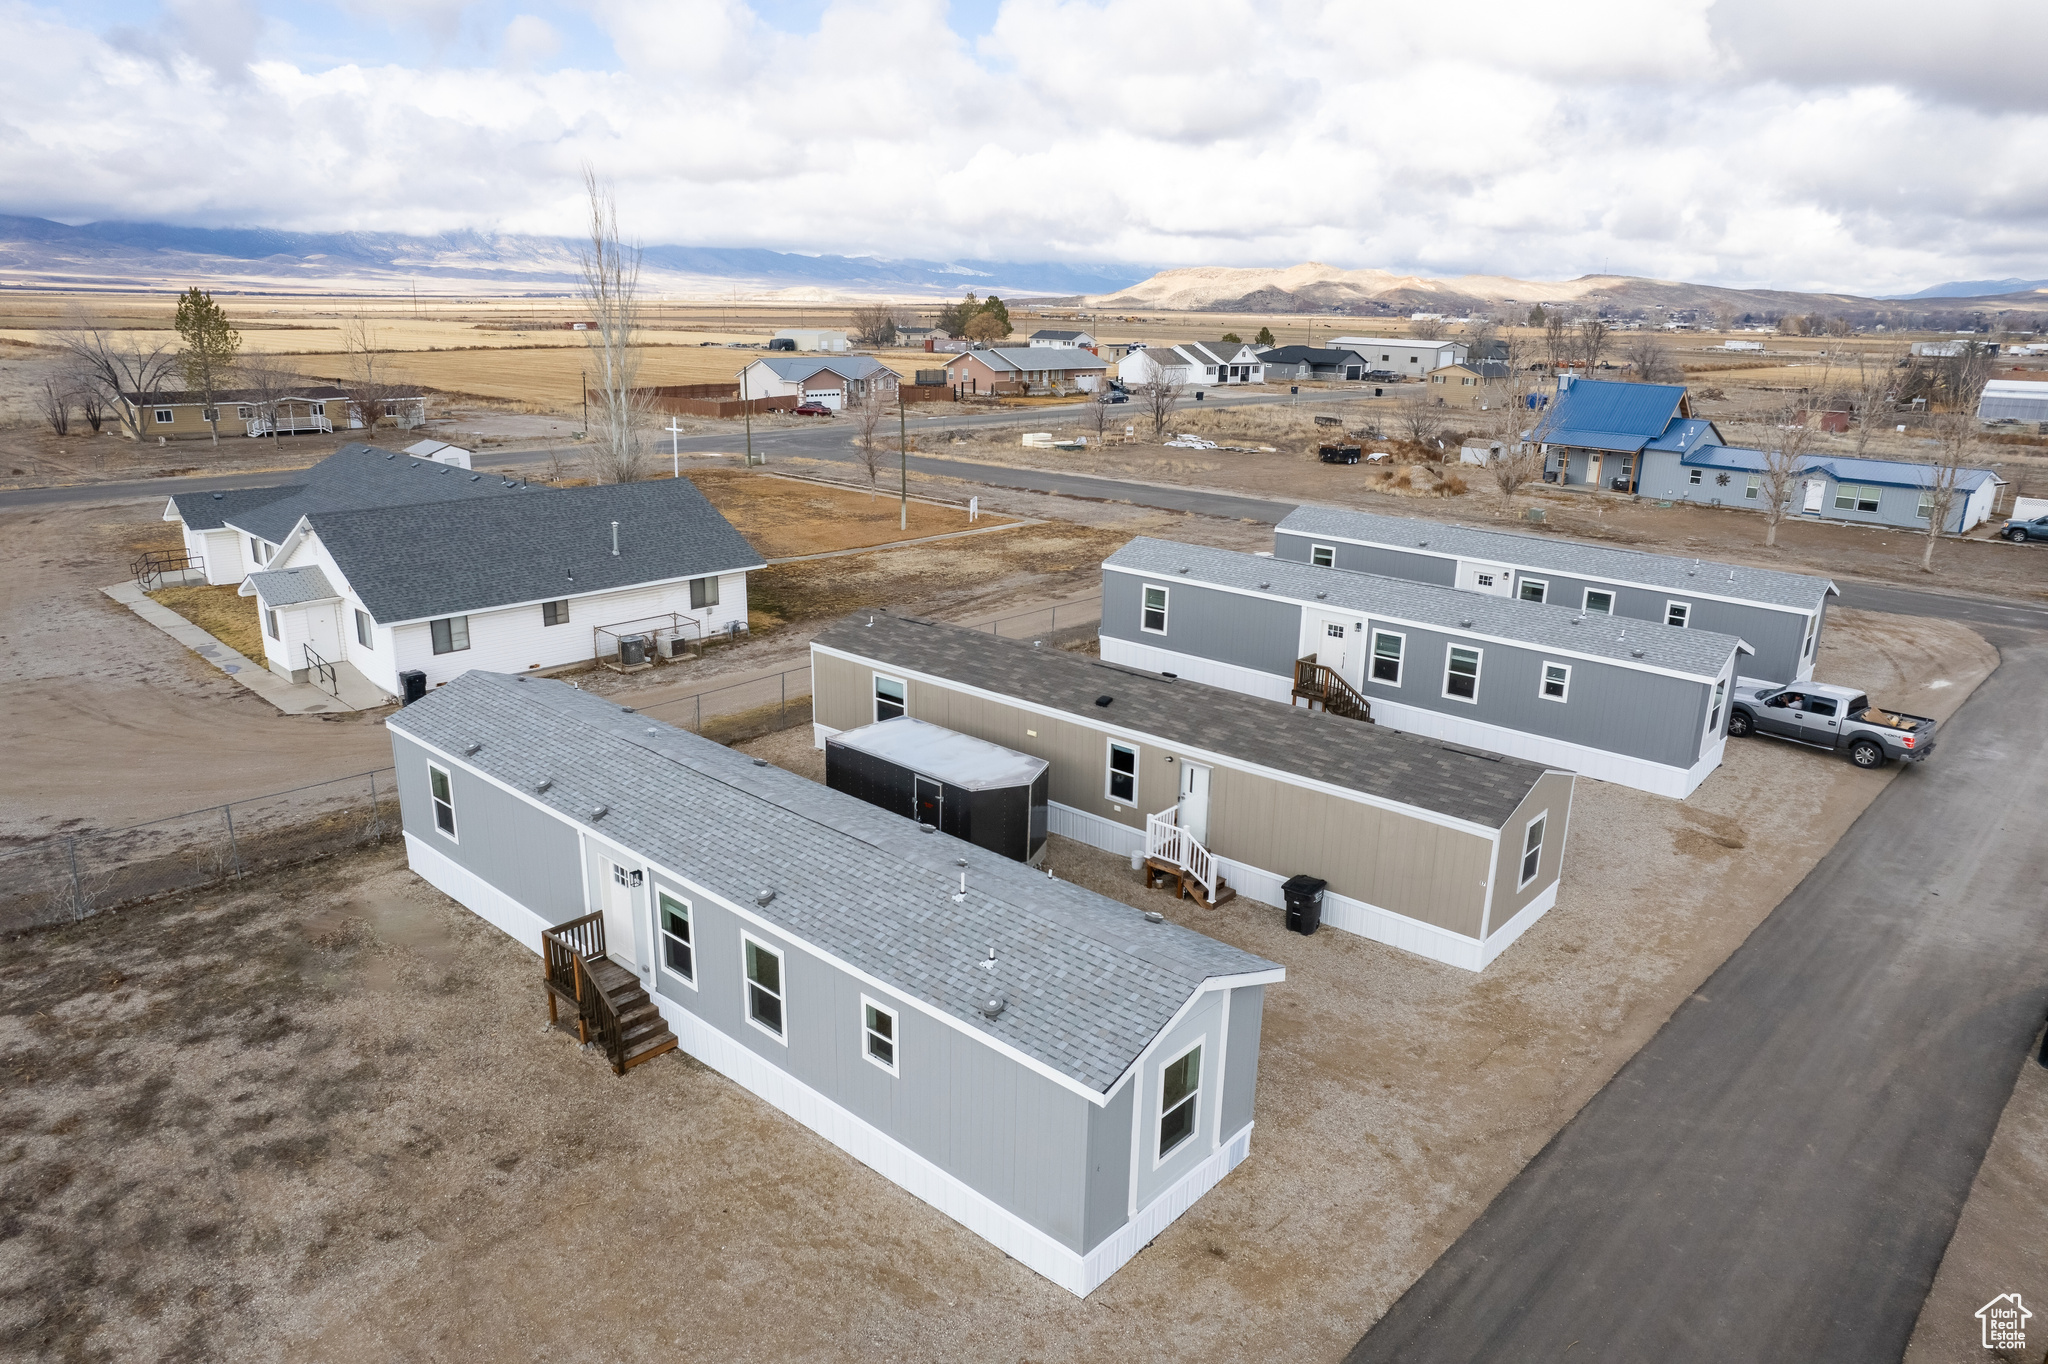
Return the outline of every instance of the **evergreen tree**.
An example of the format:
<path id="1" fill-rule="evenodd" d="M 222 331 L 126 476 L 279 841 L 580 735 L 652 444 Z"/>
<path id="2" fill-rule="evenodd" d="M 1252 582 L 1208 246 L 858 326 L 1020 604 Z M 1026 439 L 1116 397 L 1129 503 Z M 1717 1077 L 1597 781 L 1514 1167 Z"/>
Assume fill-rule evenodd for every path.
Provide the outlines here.
<path id="1" fill-rule="evenodd" d="M 240 337 L 209 293 L 192 286 L 177 304 L 175 327 L 186 346 L 178 358 L 187 389 L 201 396 L 214 444 L 218 446 L 218 393 L 233 365 L 240 346 Z"/>
<path id="2" fill-rule="evenodd" d="M 999 336 L 1006 338 L 1012 334 L 1011 320 L 1006 306 L 998 296 L 992 294 L 981 304 L 980 313 L 994 319 L 1000 329 Z"/>
<path id="3" fill-rule="evenodd" d="M 1546 316 L 1540 304 L 1531 307 L 1526 324 L 1531 327 L 1543 327 L 1546 323 Z"/>
<path id="4" fill-rule="evenodd" d="M 1262 326 L 1256 335 L 1254 344 L 1261 346 L 1274 346 L 1276 343 L 1274 335 L 1269 326 Z"/>

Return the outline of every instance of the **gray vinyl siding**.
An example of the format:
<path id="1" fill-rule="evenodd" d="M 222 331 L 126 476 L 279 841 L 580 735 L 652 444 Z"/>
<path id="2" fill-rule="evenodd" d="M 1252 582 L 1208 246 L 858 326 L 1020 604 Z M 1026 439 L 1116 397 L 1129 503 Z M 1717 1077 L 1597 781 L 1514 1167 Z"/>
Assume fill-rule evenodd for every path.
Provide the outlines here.
<path id="1" fill-rule="evenodd" d="M 1129 1220 L 1129 1209 L 1133 1113 L 1137 1085 L 1127 1082 L 1107 1104 L 1089 1113 L 1086 1189 L 1082 1252 L 1090 1251 Z"/>
<path id="2" fill-rule="evenodd" d="M 1140 1067 L 1136 1105 L 1139 1124 L 1137 1206 L 1143 1208 L 1216 1149 L 1213 1139 L 1221 1096 L 1216 1069 L 1220 1054 L 1220 1028 L 1226 991 L 1211 991 L 1155 1045 Z M 1195 1133 L 1155 1167 L 1159 1132 L 1162 1073 L 1164 1066 L 1198 1038 L 1204 1046 L 1199 1082 Z"/>
<path id="3" fill-rule="evenodd" d="M 684 893 L 694 903 L 698 988 L 694 991 L 660 971 L 656 987 L 663 996 L 1067 1247 L 1082 1251 L 1093 1103 L 967 1035 L 863 983 L 781 935 L 751 926 L 718 903 Z M 746 1019 L 742 930 L 784 954 L 784 1015 L 786 1044 L 775 1041 Z M 898 1074 L 892 1076 L 864 1056 L 862 995 L 898 1011 Z"/>
<path id="4" fill-rule="evenodd" d="M 1704 598 L 1675 589 L 1647 588 L 1555 571 L 1512 567 L 1507 560 L 1496 561 L 1512 568 L 1513 591 L 1518 597 L 1525 578 L 1546 584 L 1545 603 L 1580 608 L 1588 588 L 1614 592 L 1616 616 L 1664 623 L 1669 602 L 1686 601 L 1693 607 L 1687 628 L 1736 636 L 1753 646 L 1757 653 L 1741 657 L 1738 674 L 1772 680 L 1789 680 L 1798 674 L 1808 617 L 1801 611 Z M 1333 567 L 1411 581 L 1455 587 L 1456 558 L 1337 541 Z M 1332 542 L 1292 532 L 1276 533 L 1276 556 L 1295 562 L 1309 563 L 1312 544 Z M 1702 567 L 1701 587 L 1710 589 L 1711 568 Z"/>
<path id="5" fill-rule="evenodd" d="M 1212 769 L 1208 845 L 1215 854 L 1284 876 L 1300 873 L 1325 878 L 1333 891 L 1454 932 L 1478 937 L 1493 843 L 1488 836 L 1210 759 Z M 910 716 L 1045 760 L 1049 764 L 1050 800 L 1142 831 L 1146 814 L 1175 804 L 1179 766 L 1165 761 L 1187 753 L 1132 735 L 1118 738 L 1139 750 L 1137 799 L 1131 803 L 1112 803 L 1105 795 L 1109 734 L 1069 719 L 1036 714 L 1003 699 L 980 697 L 941 683 L 911 678 L 907 690 Z M 837 730 L 868 723 L 874 665 L 813 654 L 814 717 Z"/>
<path id="6" fill-rule="evenodd" d="M 1379 699 L 1640 759 L 1689 769 L 1696 761 L 1711 685 L 1700 682 L 1497 642 L 1482 641 L 1367 616 L 1367 629 L 1384 628 L 1406 634 L 1404 667 L 1399 687 L 1366 678 L 1362 691 L 1369 701 Z M 1442 695 L 1447 652 L 1454 645 L 1483 649 L 1476 704 Z M 1538 695 L 1542 665 L 1547 659 L 1571 666 L 1568 700 L 1561 704 Z"/>
<path id="7" fill-rule="evenodd" d="M 577 831 L 569 824 L 478 777 L 461 764 L 435 757 L 414 741 L 393 730 L 394 752 L 404 829 L 475 876 L 552 923 L 562 923 L 586 914 Z M 457 839 L 451 840 L 435 827 L 427 769 L 429 761 L 449 771 L 457 824 Z"/>
<path id="8" fill-rule="evenodd" d="M 1339 541 L 1319 540 L 1313 536 L 1281 531 L 1275 535 L 1276 557 L 1300 563 L 1312 563 L 1312 547 L 1319 543 L 1329 545 L 1333 551 L 1333 568 L 1449 587 L 1455 586 L 1457 559 L 1423 553 Z"/>
<path id="9" fill-rule="evenodd" d="M 1105 571 L 1103 577 L 1102 635 L 1167 648 L 1291 678 L 1300 636 L 1301 606 L 1218 591 L 1182 579 L 1142 577 L 1131 573 Z M 1169 590 L 1167 632 L 1163 635 L 1141 629 L 1143 590 L 1146 585 L 1164 586 Z"/>
<path id="10" fill-rule="evenodd" d="M 1221 1131 L 1226 1141 L 1253 1120 L 1263 1005 L 1264 986 L 1243 986 L 1232 990 L 1229 1005 L 1229 1033 L 1226 1054 Z"/>
<path id="11" fill-rule="evenodd" d="M 1574 787 L 1573 776 L 1560 772 L 1544 776 L 1502 830 L 1494 873 L 1495 892 L 1487 925 L 1489 937 L 1559 879 Z M 1526 888 L 1517 888 L 1525 834 L 1529 822 L 1547 810 L 1548 816 L 1537 874 Z"/>
<path id="12" fill-rule="evenodd" d="M 1648 468 L 1640 492 L 1644 497 L 1763 511 L 1762 493 L 1757 500 L 1745 497 L 1749 471 L 1680 464 L 1677 454 L 1659 454 Z M 1794 478 L 1789 517 L 1889 526 L 1924 531 L 1928 522 L 1917 514 L 1921 490 L 1916 487 L 1877 485 L 1880 493 L 1878 510 L 1870 512 L 1835 507 L 1837 480 L 1818 472 L 1826 487 L 1819 512 L 1806 514 L 1804 484 L 1809 475 L 1802 473 Z M 1966 512 L 1968 491 L 1959 488 L 1954 495 L 1946 528 L 1953 533 Z M 1689 477 L 1696 467 L 1701 472 L 1701 483 L 1692 484 Z M 1716 481 L 1722 473 L 1730 480 L 1724 485 Z"/>

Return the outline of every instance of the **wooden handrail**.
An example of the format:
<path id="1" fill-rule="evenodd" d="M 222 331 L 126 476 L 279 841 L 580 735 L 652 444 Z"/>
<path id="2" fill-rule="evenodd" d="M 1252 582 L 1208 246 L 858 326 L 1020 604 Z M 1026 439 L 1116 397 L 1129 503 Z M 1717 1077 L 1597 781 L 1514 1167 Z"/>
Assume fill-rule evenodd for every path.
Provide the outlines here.
<path id="1" fill-rule="evenodd" d="M 1342 674 L 1335 669 L 1317 662 L 1311 654 L 1296 661 L 1294 671 L 1293 699 L 1309 701 L 1311 708 L 1320 701 L 1326 711 L 1373 724 L 1368 700 L 1354 688 Z"/>
<path id="2" fill-rule="evenodd" d="M 605 958 L 607 948 L 602 912 L 595 913 L 541 931 L 545 982 L 550 990 L 551 1022 L 556 993 L 576 1002 L 579 1040 L 585 1043 L 598 1041 L 616 1073 L 624 1074 L 624 1031 L 616 1009 L 590 973 L 589 962 Z"/>

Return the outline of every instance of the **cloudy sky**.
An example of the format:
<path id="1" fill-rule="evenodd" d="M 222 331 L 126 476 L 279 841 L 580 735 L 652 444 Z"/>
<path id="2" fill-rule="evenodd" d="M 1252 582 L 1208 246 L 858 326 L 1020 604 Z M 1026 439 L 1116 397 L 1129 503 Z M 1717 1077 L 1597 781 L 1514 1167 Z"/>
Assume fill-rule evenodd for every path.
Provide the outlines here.
<path id="1" fill-rule="evenodd" d="M 584 162 L 615 181 L 624 225 L 644 242 L 906 257 L 1279 266 L 1309 259 L 1438 275 L 1477 272 L 1550 279 L 1606 271 L 1731 284 L 1897 293 L 1952 279 L 2048 276 L 2048 88 L 2037 69 L 2048 42 L 2048 5 L 2035 0 L 1580 0 L 1568 5 L 1204 0 L 374 0 L 0 0 L 0 211 L 59 218 L 424 233 L 456 228 L 573 233 Z"/>

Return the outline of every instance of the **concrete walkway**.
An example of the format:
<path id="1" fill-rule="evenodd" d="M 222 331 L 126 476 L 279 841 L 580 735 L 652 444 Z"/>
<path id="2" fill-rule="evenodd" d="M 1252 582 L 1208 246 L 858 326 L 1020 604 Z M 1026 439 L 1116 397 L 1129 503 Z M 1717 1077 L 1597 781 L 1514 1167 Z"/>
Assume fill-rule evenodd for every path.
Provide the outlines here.
<path id="1" fill-rule="evenodd" d="M 286 714 L 340 713 L 388 704 L 388 700 L 351 667 L 347 670 L 362 687 L 344 686 L 343 691 L 357 693 L 350 698 L 360 704 L 351 704 L 310 683 L 293 683 L 240 654 L 182 616 L 148 598 L 137 584 L 130 581 L 103 587 L 104 593 Z M 365 687 L 375 699 L 360 694 Z"/>
<path id="2" fill-rule="evenodd" d="M 1348 1360 L 1427 1364 L 1491 1360 L 1657 1361 L 1668 1364 L 1763 1360 L 1859 1363 L 1899 1359 L 2048 1002 L 2048 950 L 2040 871 L 2048 859 L 2048 769 L 2037 760 L 2048 740 L 2048 639 L 2032 632 L 1989 631 L 2002 664 L 1940 732 L 1932 758 L 1897 775 L 1828 855 L 1357 1345 Z M 1984 1300 L 2008 1286 L 1984 1284 Z"/>

